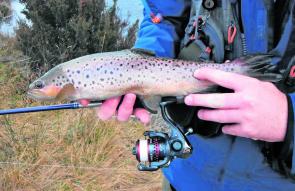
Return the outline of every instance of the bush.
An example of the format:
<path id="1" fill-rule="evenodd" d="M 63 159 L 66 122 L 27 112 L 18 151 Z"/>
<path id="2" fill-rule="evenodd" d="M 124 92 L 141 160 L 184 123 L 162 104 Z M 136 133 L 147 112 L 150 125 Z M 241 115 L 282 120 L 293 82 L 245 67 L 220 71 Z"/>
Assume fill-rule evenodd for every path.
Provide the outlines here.
<path id="1" fill-rule="evenodd" d="M 11 14 L 11 9 L 10 2 L 7 0 L 3 0 L 5 1 L 0 1 L 0 22 L 1 22 L 6 18 L 8 18 Z"/>
<path id="2" fill-rule="evenodd" d="M 117 14 L 116 4 L 116 0 L 111 8 L 106 8 L 105 0 L 20 0 L 26 7 L 24 13 L 31 22 L 31 25 L 22 20 L 19 24 L 19 28 L 16 33 L 17 35 L 18 46 L 23 53 L 31 58 L 32 62 L 30 64 L 31 69 L 35 72 L 41 73 L 51 68 L 59 63 L 64 62 L 83 55 L 99 52 L 112 51 L 130 48 L 134 42 L 134 38 L 138 25 L 138 21 L 128 29 L 128 23 L 120 19 Z"/>

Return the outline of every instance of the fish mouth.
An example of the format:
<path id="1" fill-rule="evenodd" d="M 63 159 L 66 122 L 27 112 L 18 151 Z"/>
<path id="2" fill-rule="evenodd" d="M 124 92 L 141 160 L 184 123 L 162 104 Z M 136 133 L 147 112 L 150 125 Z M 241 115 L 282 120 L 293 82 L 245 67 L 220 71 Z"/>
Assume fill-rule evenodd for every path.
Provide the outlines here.
<path id="1" fill-rule="evenodd" d="M 27 97 L 28 97 L 34 100 L 39 101 L 50 101 L 56 99 L 57 96 L 51 96 L 45 95 L 47 94 L 43 91 L 39 89 L 32 89 L 27 92 Z"/>

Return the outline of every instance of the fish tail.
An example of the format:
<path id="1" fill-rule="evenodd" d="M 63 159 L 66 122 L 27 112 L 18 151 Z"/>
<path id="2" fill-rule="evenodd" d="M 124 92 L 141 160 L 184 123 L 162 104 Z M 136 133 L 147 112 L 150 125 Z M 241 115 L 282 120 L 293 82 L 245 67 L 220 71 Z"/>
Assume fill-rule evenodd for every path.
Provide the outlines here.
<path id="1" fill-rule="evenodd" d="M 248 55 L 237 59 L 232 62 L 242 64 L 243 72 L 244 73 L 249 76 L 252 77 L 259 79 L 259 80 L 277 83 L 283 80 L 284 78 L 283 72 L 278 69 L 277 65 L 273 64 L 273 59 L 274 55 L 266 54 L 262 54 L 258 55 Z"/>

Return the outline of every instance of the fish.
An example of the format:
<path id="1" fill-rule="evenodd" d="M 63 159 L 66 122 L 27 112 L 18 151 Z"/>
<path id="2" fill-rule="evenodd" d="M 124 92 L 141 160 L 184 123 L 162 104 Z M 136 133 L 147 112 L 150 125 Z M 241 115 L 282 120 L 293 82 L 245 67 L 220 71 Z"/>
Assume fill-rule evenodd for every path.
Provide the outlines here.
<path id="1" fill-rule="evenodd" d="M 249 55 L 226 63 L 200 62 L 157 57 L 133 50 L 124 50 L 120 51 L 99 53 L 83 56 L 58 65 L 53 68 L 29 85 L 28 96 L 33 99 L 39 101 L 54 101 L 58 100 L 77 101 L 81 100 L 100 101 L 130 93 L 134 93 L 141 99 L 144 106 L 151 112 L 156 112 L 160 102 L 163 97 L 179 97 L 194 93 L 198 93 L 215 91 L 216 87 L 213 83 L 196 79 L 193 75 L 194 71 L 203 68 L 211 68 L 219 70 L 241 74 L 257 78 L 261 80 L 268 81 L 275 83 L 283 79 L 282 74 L 276 70 L 274 65 L 271 65 L 272 55 Z"/>

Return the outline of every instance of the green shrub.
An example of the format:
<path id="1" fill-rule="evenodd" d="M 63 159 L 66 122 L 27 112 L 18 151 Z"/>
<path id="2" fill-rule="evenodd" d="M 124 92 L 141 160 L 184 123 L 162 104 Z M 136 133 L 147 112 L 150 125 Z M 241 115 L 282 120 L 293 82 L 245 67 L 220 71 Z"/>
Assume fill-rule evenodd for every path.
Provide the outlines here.
<path id="1" fill-rule="evenodd" d="M 10 2 L 6 0 L 1 2 L 0 0 L 0 22 L 4 20 L 2 19 L 9 17 L 11 15 L 11 11 Z"/>
<path id="2" fill-rule="evenodd" d="M 112 51 L 129 48 L 134 43 L 138 22 L 128 28 L 128 22 L 120 19 L 117 14 L 116 1 L 112 7 L 107 8 L 104 0 L 20 0 L 26 7 L 24 13 L 31 22 L 31 25 L 22 20 L 20 26 L 16 33 L 17 33 L 18 46 L 23 53 L 31 58 L 30 66 L 33 72 L 42 73 L 59 63 L 84 55 L 99 52 Z"/>

